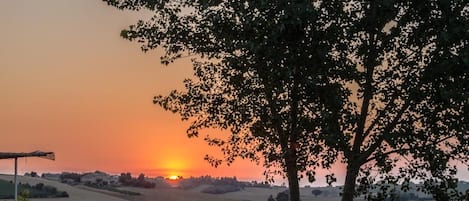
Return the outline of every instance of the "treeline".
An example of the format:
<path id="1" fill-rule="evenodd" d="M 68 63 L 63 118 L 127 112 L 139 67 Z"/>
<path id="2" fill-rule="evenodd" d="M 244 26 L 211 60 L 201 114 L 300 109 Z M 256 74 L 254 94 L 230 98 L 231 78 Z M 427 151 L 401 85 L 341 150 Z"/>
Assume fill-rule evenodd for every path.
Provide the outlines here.
<path id="1" fill-rule="evenodd" d="M 30 198 L 60 198 L 69 197 L 69 194 L 65 191 L 61 191 L 57 190 L 57 188 L 53 186 L 42 184 L 44 183 L 38 183 L 34 185 L 30 185 L 29 183 L 19 183 L 18 186 L 20 196 Z M 0 199 L 13 199 L 14 197 L 13 191 L 12 190 L 10 195 L 10 193 L 6 194 L 1 193 L 0 195 Z M 13 190 L 14 189 L 14 185 L 11 181 L 1 186 L 8 186 L 7 189 L 9 189 Z M 6 183 L 7 182 L 2 180 L 1 182 L 2 182 Z"/>
<path id="2" fill-rule="evenodd" d="M 189 189 L 197 187 L 203 185 L 212 185 L 216 186 L 225 185 L 239 186 L 240 188 L 244 188 L 245 186 L 244 182 L 239 182 L 236 177 L 212 177 L 208 175 L 207 176 L 193 177 L 188 178 L 184 179 L 179 182 L 179 188 L 185 189 Z"/>
<path id="3" fill-rule="evenodd" d="M 132 173 L 121 173 L 121 174 L 118 179 L 119 182 L 124 186 L 140 187 L 145 188 L 155 188 L 156 184 L 153 182 L 152 182 L 145 180 L 145 176 L 142 172 L 137 178 L 133 178 L 131 174 Z"/>
<path id="4" fill-rule="evenodd" d="M 20 191 L 25 192 L 23 191 L 28 191 L 29 193 L 29 197 L 32 198 L 52 198 L 69 197 L 68 193 L 65 191 L 61 191 L 57 190 L 57 188 L 53 186 L 42 184 L 44 183 L 38 183 L 34 185 L 31 185 L 27 183 L 23 184 L 20 184 L 19 187 Z"/>
<path id="5" fill-rule="evenodd" d="M 231 192 L 239 191 L 245 187 L 245 186 L 244 182 L 239 182 L 236 177 L 219 177 L 215 178 L 207 175 L 208 176 L 194 177 L 189 177 L 191 178 L 181 180 L 179 184 L 179 188 L 185 189 L 189 189 L 197 187 L 203 185 L 210 185 L 206 187 L 200 191 L 204 193 L 215 194 L 221 194 Z"/>
<path id="6" fill-rule="evenodd" d="M 271 186 L 266 183 L 259 183 L 254 181 L 252 182 L 244 182 L 238 181 L 236 177 L 212 177 L 208 175 L 206 176 L 196 177 L 192 177 L 184 179 L 179 182 L 179 188 L 185 189 L 189 189 L 204 185 L 209 185 L 205 188 L 201 190 L 202 193 L 217 194 L 221 194 L 231 192 L 239 191 L 247 187 L 253 187 L 270 188 Z"/>
<path id="7" fill-rule="evenodd" d="M 73 173 L 61 173 L 59 177 L 61 182 L 65 183 L 68 180 L 78 183 L 82 182 L 81 181 L 81 177 L 83 176 L 83 174 Z"/>
<path id="8" fill-rule="evenodd" d="M 286 191 L 279 192 L 276 197 L 275 199 L 271 194 L 267 200 L 268 201 L 287 201 L 291 200 L 289 198 L 289 192 L 288 190 L 284 190 Z"/>
<path id="9" fill-rule="evenodd" d="M 133 178 L 130 172 L 122 173 L 118 176 L 110 175 L 104 172 L 98 171 L 94 171 L 96 172 L 82 173 L 64 172 L 60 174 L 43 174 L 44 178 L 61 181 L 62 183 L 66 183 L 70 185 L 75 185 L 84 184 L 88 186 L 103 189 L 107 189 L 122 186 L 128 186 L 146 188 L 167 188 L 172 187 L 163 179 L 152 179 L 146 178 L 143 173 L 139 174 L 138 177 Z"/>

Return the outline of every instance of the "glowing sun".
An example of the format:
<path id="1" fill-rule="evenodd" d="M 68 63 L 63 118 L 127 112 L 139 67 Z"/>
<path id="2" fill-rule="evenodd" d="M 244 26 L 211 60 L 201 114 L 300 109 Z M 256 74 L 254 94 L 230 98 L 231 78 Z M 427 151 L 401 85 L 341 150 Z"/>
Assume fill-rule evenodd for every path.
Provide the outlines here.
<path id="1" fill-rule="evenodd" d="M 176 175 L 172 175 L 168 177 L 170 180 L 177 180 L 179 177 Z"/>

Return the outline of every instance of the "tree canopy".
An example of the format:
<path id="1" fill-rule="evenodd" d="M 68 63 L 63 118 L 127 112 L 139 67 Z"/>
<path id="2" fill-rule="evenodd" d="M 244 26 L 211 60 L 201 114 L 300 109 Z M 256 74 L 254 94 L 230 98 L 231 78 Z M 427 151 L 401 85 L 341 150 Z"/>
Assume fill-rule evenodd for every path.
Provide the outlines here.
<path id="1" fill-rule="evenodd" d="M 185 80 L 185 91 L 173 91 L 167 96 L 156 96 L 154 102 L 166 109 L 180 114 L 182 119 L 191 121 L 188 136 L 198 136 L 201 129 L 208 128 L 218 128 L 230 131 L 230 136 L 225 139 L 209 136 L 205 138 L 211 145 L 221 146 L 226 157 L 224 161 L 230 163 L 237 157 L 261 161 L 268 170 L 277 173 L 285 172 L 288 178 L 292 200 L 299 200 L 298 177 L 308 176 L 309 180 L 314 181 L 314 168 L 320 164 L 318 156 L 322 149 L 317 140 L 317 134 L 323 125 L 321 117 L 325 111 L 323 100 L 334 100 L 324 92 L 338 90 L 336 86 L 327 84 L 328 66 L 326 62 L 327 55 L 331 51 L 327 41 L 315 40 L 316 36 L 331 34 L 325 32 L 326 19 L 319 20 L 321 10 L 334 9 L 328 4 L 313 4 L 309 1 L 204 1 L 106 1 L 111 5 L 125 9 L 148 9 L 155 12 L 155 16 L 147 22 L 141 21 L 121 33 L 124 38 L 141 42 L 144 51 L 158 47 L 165 49 L 165 54 L 162 58 L 163 63 L 168 64 L 178 58 L 185 56 L 192 56 L 195 78 Z M 217 166 L 222 161 L 208 156 L 205 158 Z"/>
<path id="2" fill-rule="evenodd" d="M 467 133 L 469 44 L 469 6 L 465 0 L 428 0 L 325 1 L 297 0 L 267 1 L 180 0 L 105 0 L 108 4 L 121 9 L 139 10 L 146 9 L 153 11 L 155 16 L 146 21 L 140 21 L 120 33 L 124 38 L 140 42 L 144 51 L 160 47 L 166 51 L 161 63 L 168 64 L 179 58 L 190 57 L 193 63 L 194 78 L 185 80 L 185 91 L 174 91 L 166 96 L 156 96 L 154 102 L 190 121 L 189 136 L 198 136 L 201 129 L 218 128 L 231 131 L 226 140 L 207 135 L 208 144 L 220 146 L 229 163 L 238 157 L 264 161 L 265 167 L 275 170 L 278 166 L 288 175 L 291 200 L 298 200 L 298 178 L 304 174 L 314 181 L 314 169 L 320 165 L 328 169 L 332 163 L 341 162 L 347 163 L 347 173 L 342 200 L 351 200 L 361 193 L 369 200 L 384 199 L 393 192 L 389 185 L 401 184 L 405 187 L 412 179 L 425 181 L 425 186 L 422 190 L 430 192 L 439 200 L 460 196 L 453 192 L 455 168 L 449 161 L 458 160 L 468 165 L 469 139 Z M 207 156 L 207 160 L 217 166 L 222 161 Z M 380 192 L 369 191 L 377 184 L 383 184 Z"/>
<path id="3" fill-rule="evenodd" d="M 332 128 L 324 136 L 328 146 L 341 152 L 347 165 L 347 175 L 345 183 L 343 200 L 352 200 L 354 195 L 363 194 L 369 199 L 383 199 L 394 190 L 385 186 L 400 184 L 407 185 L 411 179 L 424 181 L 425 186 L 423 190 L 433 194 L 437 200 L 448 200 L 451 195 L 458 196 L 449 189 L 454 188 L 456 168 L 450 161 L 459 161 L 467 165 L 469 152 L 468 141 L 468 117 L 469 25 L 469 6 L 467 1 L 448 1 L 444 0 L 416 1 L 382 0 L 378 1 L 347 1 L 346 6 L 332 23 L 342 28 L 335 30 L 341 33 L 332 60 L 340 62 L 335 67 L 350 73 L 331 81 L 340 85 L 349 92 L 342 105 L 329 105 L 335 119 L 330 124 Z M 383 184 L 380 193 L 375 194 L 368 190 L 376 183 Z M 355 182 L 359 182 L 358 189 L 355 189 Z"/>
<path id="4" fill-rule="evenodd" d="M 198 136 L 201 129 L 208 128 L 217 128 L 229 130 L 231 134 L 226 140 L 207 135 L 206 140 L 212 145 L 221 146 L 227 163 L 231 163 L 236 157 L 247 158 L 257 161 L 263 161 L 264 166 L 276 173 L 286 172 L 291 189 L 292 200 L 298 200 L 298 176 L 298 172 L 306 174 L 310 180 L 314 180 L 314 169 L 319 163 L 318 155 L 323 149 L 316 140 L 318 132 L 324 124 L 320 123 L 325 108 L 322 102 L 334 100 L 336 86 L 327 84 L 327 74 L 331 74 L 326 58 L 331 53 L 333 37 L 328 41 L 315 38 L 328 35 L 325 28 L 327 20 L 320 20 L 317 11 L 321 6 L 307 1 L 106 1 L 111 5 L 125 9 L 148 9 L 155 12 L 155 16 L 150 20 L 145 22 L 141 21 L 121 33 L 124 38 L 141 42 L 144 51 L 158 47 L 165 49 L 165 54 L 162 58 L 162 62 L 167 64 L 183 56 L 192 56 L 195 78 L 185 80 L 186 91 L 174 91 L 167 96 L 156 96 L 154 102 L 166 109 L 180 114 L 182 119 L 191 121 L 188 136 Z M 208 156 L 207 160 L 216 166 L 222 161 Z M 322 9 L 334 9 L 331 5 L 324 4 Z"/>

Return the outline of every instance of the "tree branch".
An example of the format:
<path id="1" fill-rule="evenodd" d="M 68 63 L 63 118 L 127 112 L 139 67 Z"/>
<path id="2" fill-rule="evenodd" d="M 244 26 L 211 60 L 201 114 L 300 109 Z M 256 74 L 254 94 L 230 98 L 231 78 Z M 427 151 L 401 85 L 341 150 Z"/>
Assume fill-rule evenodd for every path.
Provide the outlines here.
<path id="1" fill-rule="evenodd" d="M 375 66 L 375 61 L 377 57 L 377 50 L 373 48 L 370 48 L 370 55 L 366 59 L 364 66 L 364 68 L 366 71 L 364 87 L 363 97 L 358 125 L 357 129 L 355 133 L 355 138 L 352 147 L 352 152 L 356 153 L 360 153 L 360 148 L 362 144 L 364 137 L 364 133 L 363 133 L 368 115 L 369 105 L 370 102 L 373 97 L 373 84 L 372 86 L 373 78 L 373 74 Z M 370 37 L 371 41 L 369 47 L 375 47 L 375 34 L 373 33 Z"/>
<path id="2" fill-rule="evenodd" d="M 370 146 L 366 151 L 364 151 L 360 158 L 361 160 L 366 161 L 366 160 L 381 144 L 385 139 L 386 133 L 389 133 L 395 126 L 399 121 L 399 120 L 404 112 L 407 110 L 410 105 L 410 102 L 412 101 L 407 101 L 404 105 L 399 111 L 396 116 L 391 122 L 391 123 L 387 125 L 383 132 L 384 134 L 383 134 L 377 139 L 375 143 Z"/>
<path id="3" fill-rule="evenodd" d="M 423 145 L 418 147 L 412 147 L 404 149 L 397 149 L 383 153 L 383 155 L 387 156 L 388 155 L 395 153 L 401 152 L 404 151 L 404 152 L 407 151 L 418 149 L 426 148 L 427 147 L 436 145 L 449 139 L 456 136 L 452 135 L 449 135 L 451 136 L 447 136 L 439 140 L 432 143 Z M 374 157 L 369 158 L 363 163 L 366 163 L 376 159 L 375 155 Z"/>
<path id="4" fill-rule="evenodd" d="M 370 134 L 373 127 L 377 124 L 379 119 L 383 118 L 386 113 L 384 112 L 390 109 L 389 107 L 395 106 L 396 105 L 392 102 L 398 97 L 398 93 L 396 91 L 393 95 L 393 96 L 389 102 L 385 107 L 383 110 L 379 111 L 379 116 L 373 119 L 372 123 L 370 125 L 366 130 L 364 133 L 363 138 L 365 138 Z"/>

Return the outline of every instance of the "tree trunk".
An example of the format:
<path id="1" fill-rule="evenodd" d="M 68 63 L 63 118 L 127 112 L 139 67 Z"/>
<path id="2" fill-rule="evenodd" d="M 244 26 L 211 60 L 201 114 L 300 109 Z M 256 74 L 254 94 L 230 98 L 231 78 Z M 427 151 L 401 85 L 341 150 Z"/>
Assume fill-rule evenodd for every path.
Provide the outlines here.
<path id="1" fill-rule="evenodd" d="M 342 196 L 342 201 L 353 201 L 355 192 L 356 183 L 356 179 L 358 175 L 359 169 L 359 168 L 352 164 L 349 164 L 347 167 L 346 177 L 344 185 L 344 188 Z"/>
<path id="2" fill-rule="evenodd" d="M 296 160 L 288 159 L 287 160 L 287 174 L 289 185 L 289 187 L 290 201 L 300 201 L 299 185 L 298 176 L 298 171 L 296 163 Z"/>

